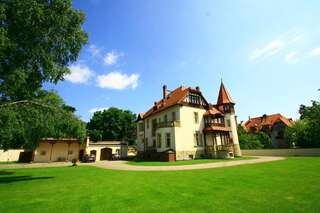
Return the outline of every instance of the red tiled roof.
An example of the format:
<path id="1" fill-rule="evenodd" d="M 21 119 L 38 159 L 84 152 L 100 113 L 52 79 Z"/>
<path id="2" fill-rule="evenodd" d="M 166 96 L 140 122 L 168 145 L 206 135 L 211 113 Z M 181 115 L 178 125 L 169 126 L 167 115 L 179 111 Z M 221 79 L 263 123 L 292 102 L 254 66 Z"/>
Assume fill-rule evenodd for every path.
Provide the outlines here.
<path id="1" fill-rule="evenodd" d="M 200 92 L 196 90 L 189 87 L 190 88 L 183 87 L 181 86 L 171 92 L 166 98 L 162 99 L 157 102 L 155 102 L 154 106 L 147 111 L 144 115 L 143 117 L 145 118 L 151 115 L 170 107 L 180 103 L 181 103 L 190 91 L 199 93 Z"/>
<path id="2" fill-rule="evenodd" d="M 259 117 L 251 118 L 243 124 L 246 129 L 249 129 L 253 127 L 257 128 L 257 130 L 259 130 L 264 126 L 272 126 L 277 122 L 281 121 L 282 122 L 287 126 L 291 126 L 293 123 L 294 122 L 290 119 L 288 119 L 280 114 L 274 114 L 270 115 L 266 115 Z"/>
<path id="3" fill-rule="evenodd" d="M 210 115 L 217 115 L 218 114 L 223 115 L 223 113 L 221 112 L 213 106 L 209 106 L 211 107 L 204 113 L 205 116 Z"/>
<path id="4" fill-rule="evenodd" d="M 219 93 L 217 101 L 217 105 L 228 104 L 233 104 L 235 103 L 232 99 L 230 95 L 226 89 L 222 81 L 221 83 Z"/>

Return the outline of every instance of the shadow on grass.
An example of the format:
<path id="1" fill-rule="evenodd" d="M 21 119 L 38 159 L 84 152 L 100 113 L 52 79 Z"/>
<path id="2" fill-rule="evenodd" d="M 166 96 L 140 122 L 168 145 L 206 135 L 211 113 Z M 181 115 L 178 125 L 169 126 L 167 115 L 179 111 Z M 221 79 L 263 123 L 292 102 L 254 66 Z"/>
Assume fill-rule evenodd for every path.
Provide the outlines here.
<path id="1" fill-rule="evenodd" d="M 25 181 L 40 180 L 47 179 L 51 179 L 54 177 L 40 177 L 24 176 L 12 176 L 8 177 L 0 177 L 0 184 L 12 183 L 13 182 Z"/>
<path id="2" fill-rule="evenodd" d="M 8 171 L 0 171 L 0 175 L 10 175 L 15 173 L 16 172 Z"/>

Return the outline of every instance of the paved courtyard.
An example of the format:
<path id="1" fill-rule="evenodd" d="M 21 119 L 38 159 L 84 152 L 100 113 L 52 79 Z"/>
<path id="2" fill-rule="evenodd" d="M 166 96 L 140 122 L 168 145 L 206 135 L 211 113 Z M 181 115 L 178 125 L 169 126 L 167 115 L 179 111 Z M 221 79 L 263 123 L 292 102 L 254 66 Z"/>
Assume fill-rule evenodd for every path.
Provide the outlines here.
<path id="1" fill-rule="evenodd" d="M 170 166 L 141 166 L 129 165 L 124 161 L 99 161 L 91 165 L 98 167 L 107 169 L 120 170 L 143 171 L 166 171 L 185 170 L 206 169 L 215 168 L 228 167 L 240 165 L 250 164 L 261 163 L 285 159 L 284 157 L 280 157 L 262 156 L 256 157 L 255 155 L 255 159 L 241 160 L 236 161 L 220 162 L 207 163 L 199 164 L 188 165 Z"/>

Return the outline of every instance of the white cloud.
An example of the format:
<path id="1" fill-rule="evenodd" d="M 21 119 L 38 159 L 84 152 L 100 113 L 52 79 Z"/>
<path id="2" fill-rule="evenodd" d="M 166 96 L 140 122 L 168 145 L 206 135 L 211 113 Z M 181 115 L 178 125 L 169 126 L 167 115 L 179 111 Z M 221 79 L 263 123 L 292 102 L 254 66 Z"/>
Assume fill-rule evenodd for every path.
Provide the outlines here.
<path id="1" fill-rule="evenodd" d="M 108 107 L 94 107 L 96 108 L 91 108 L 89 111 L 89 113 L 93 114 L 94 113 L 98 111 L 101 111 L 108 110 Z"/>
<path id="2" fill-rule="evenodd" d="M 112 51 L 105 54 L 104 59 L 103 59 L 105 64 L 110 65 L 116 64 L 119 58 L 119 57 L 123 56 L 123 53 L 117 53 L 116 51 L 112 50 Z"/>
<path id="3" fill-rule="evenodd" d="M 74 64 L 70 66 L 69 67 L 69 68 L 71 72 L 63 77 L 68 81 L 72 82 L 73 83 L 86 83 L 94 74 L 94 72 L 89 68 L 85 65 L 81 64 Z"/>
<path id="4" fill-rule="evenodd" d="M 291 52 L 289 52 L 285 57 L 285 62 L 288 63 L 293 63 L 297 61 L 297 52 L 293 51 Z"/>
<path id="5" fill-rule="evenodd" d="M 93 57 L 100 55 L 101 50 L 100 52 L 100 50 L 96 45 L 92 44 L 88 47 L 88 50 L 91 54 Z"/>
<path id="6" fill-rule="evenodd" d="M 105 75 L 101 75 L 97 76 L 97 82 L 99 87 L 103 88 L 116 89 L 121 90 L 127 88 L 131 88 L 133 89 L 137 87 L 138 85 L 139 74 L 131 74 L 130 76 L 126 74 L 122 74 L 122 73 L 118 71 L 113 71 L 115 72 L 111 72 Z"/>
<path id="7" fill-rule="evenodd" d="M 285 45 L 284 41 L 278 40 L 277 39 L 270 42 L 263 47 L 259 49 L 254 50 L 250 57 L 251 60 L 255 60 L 261 58 L 263 58 L 271 56 L 275 54 L 282 49 Z"/>
<path id="8" fill-rule="evenodd" d="M 320 46 L 319 48 L 315 48 L 310 51 L 310 56 L 320 56 Z"/>

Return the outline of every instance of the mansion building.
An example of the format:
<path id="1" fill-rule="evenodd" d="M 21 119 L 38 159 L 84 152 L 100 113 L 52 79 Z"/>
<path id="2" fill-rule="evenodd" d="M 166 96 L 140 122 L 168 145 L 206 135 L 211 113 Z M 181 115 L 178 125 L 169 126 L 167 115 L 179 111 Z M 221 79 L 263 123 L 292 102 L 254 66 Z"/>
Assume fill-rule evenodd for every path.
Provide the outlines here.
<path id="1" fill-rule="evenodd" d="M 216 104 L 210 104 L 203 96 L 199 87 L 194 88 L 181 86 L 172 91 L 168 91 L 165 85 L 163 87 L 163 95 L 162 99 L 158 101 L 146 112 L 138 114 L 137 125 L 137 140 L 138 156 L 145 159 L 156 160 L 181 160 L 205 157 L 226 157 L 241 156 L 241 152 L 238 139 L 237 130 L 237 122 L 234 107 L 235 103 L 232 99 L 222 81 L 218 97 Z"/>

